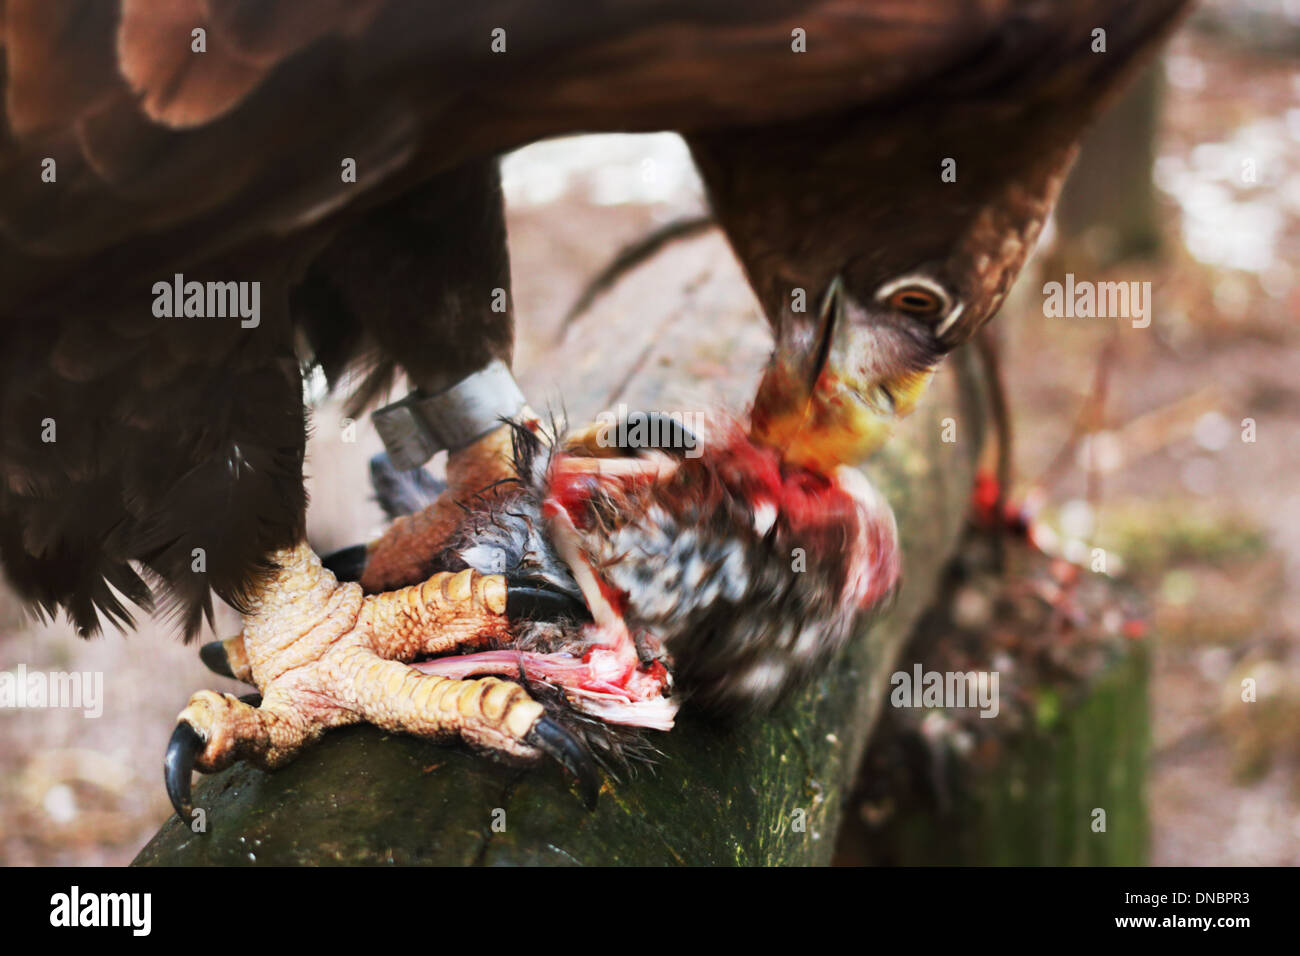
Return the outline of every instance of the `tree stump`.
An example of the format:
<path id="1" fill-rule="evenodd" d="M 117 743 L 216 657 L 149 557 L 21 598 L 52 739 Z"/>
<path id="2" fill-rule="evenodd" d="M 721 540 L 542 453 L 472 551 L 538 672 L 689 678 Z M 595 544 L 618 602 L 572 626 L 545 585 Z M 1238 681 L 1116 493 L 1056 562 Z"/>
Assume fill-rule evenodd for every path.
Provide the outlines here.
<path id="1" fill-rule="evenodd" d="M 1000 672 L 997 717 L 985 720 L 976 708 L 924 709 L 888 708 L 871 743 L 840 839 L 838 861 L 861 865 L 1143 865 L 1148 831 L 1143 785 L 1149 748 L 1147 703 L 1148 647 L 1138 596 L 1120 582 L 1047 557 L 1026 540 L 1005 539 L 1006 571 L 990 558 L 989 539 L 973 530 L 899 661 L 900 672 L 918 662 L 923 672 Z"/>

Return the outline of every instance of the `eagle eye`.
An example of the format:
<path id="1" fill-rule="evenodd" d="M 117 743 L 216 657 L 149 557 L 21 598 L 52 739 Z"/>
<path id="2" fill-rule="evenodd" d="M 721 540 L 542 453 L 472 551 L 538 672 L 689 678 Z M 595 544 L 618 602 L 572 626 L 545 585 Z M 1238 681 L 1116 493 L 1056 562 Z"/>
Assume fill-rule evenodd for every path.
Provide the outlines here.
<path id="1" fill-rule="evenodd" d="M 929 289 L 917 286 L 908 286 L 892 293 L 887 300 L 888 304 L 894 308 L 912 315 L 927 317 L 932 317 L 938 315 L 944 307 L 945 303 L 939 296 Z"/>
<path id="2" fill-rule="evenodd" d="M 953 328 L 963 311 L 963 304 L 954 301 L 945 288 L 929 277 L 916 274 L 897 277 L 877 290 L 877 301 L 889 308 L 932 325 L 932 333 L 936 340 L 940 340 Z"/>

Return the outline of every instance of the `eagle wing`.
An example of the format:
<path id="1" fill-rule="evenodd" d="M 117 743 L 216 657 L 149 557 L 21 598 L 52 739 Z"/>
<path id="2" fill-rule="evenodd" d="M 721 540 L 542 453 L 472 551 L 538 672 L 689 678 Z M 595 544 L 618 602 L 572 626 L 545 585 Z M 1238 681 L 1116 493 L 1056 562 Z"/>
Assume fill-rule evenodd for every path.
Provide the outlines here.
<path id="1" fill-rule="evenodd" d="M 302 394 L 286 300 L 295 277 L 349 220 L 401 197 L 439 173 L 540 138 L 582 131 L 708 130 L 765 127 L 858 107 L 905 108 L 912 98 L 958 90 L 1013 97 L 1037 86 L 1085 85 L 1104 66 L 1050 55 L 1064 36 L 1074 45 L 1091 22 L 1143 38 L 1182 0 L 1133 5 L 1124 0 L 625 0 L 437 2 L 433 0 L 0 0 L 4 124 L 0 148 L 0 543 L 6 574 L 24 596 L 48 608 L 67 607 L 83 630 L 94 630 L 100 615 L 126 620 L 120 596 L 148 607 L 151 592 L 134 568 L 141 564 L 168 584 L 192 634 L 211 589 L 239 606 L 266 554 L 301 531 Z M 150 314 L 147 294 L 157 280 L 218 270 L 222 276 L 255 276 L 266 283 L 263 328 L 250 335 L 235 324 L 180 323 Z M 200 575 L 191 561 L 205 541 L 207 565 Z M 57 442 L 42 438 L 48 422 L 57 428 Z M 355 182 L 341 171 L 355 162 Z"/>
<path id="2" fill-rule="evenodd" d="M 770 0 L 639 0 L 615 4 L 435 3 L 424 0 L 8 0 L 3 5 L 5 141 L 0 146 L 0 228 L 10 265 L 0 275 L 0 306 L 61 282 L 60 269 L 46 260 L 77 260 L 83 281 L 90 281 L 100 259 L 117 278 L 124 264 L 147 260 L 156 273 L 181 257 L 198 262 L 255 235 L 299 230 L 365 194 L 397 190 L 404 181 L 546 136 L 586 130 L 653 130 L 764 123 L 880 99 L 911 87 L 980 48 L 1021 4 L 1008 0 L 876 0 L 869 2 Z M 345 158 L 356 162 L 357 182 L 343 182 L 339 166 Z M 42 179 L 43 162 L 54 160 L 58 185 Z M 803 31 L 809 54 L 795 54 L 796 31 Z"/>

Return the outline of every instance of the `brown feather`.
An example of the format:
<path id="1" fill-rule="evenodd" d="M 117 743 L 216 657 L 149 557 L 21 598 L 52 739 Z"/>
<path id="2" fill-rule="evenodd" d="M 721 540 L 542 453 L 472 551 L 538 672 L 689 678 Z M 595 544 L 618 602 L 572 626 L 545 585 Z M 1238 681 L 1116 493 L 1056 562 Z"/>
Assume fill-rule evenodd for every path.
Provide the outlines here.
<path id="1" fill-rule="evenodd" d="M 140 100 L 141 107 L 150 118 L 169 127 L 182 129 L 200 126 L 232 110 L 265 76 L 269 66 L 246 59 L 219 35 L 212 33 L 203 0 L 121 0 L 121 17 L 117 37 L 118 68 Z M 193 33 L 197 29 L 206 30 L 205 52 L 195 52 Z"/>
<path id="2" fill-rule="evenodd" d="M 116 22 L 115 4 L 101 0 L 9 0 L 5 11 L 4 44 L 7 51 L 6 116 L 14 134 L 21 137 L 45 127 L 64 125 L 93 109 L 122 85 L 116 69 L 113 35 Z"/>
<path id="3" fill-rule="evenodd" d="M 352 35 L 364 29 L 387 0 L 203 0 L 202 4 L 213 29 L 230 48 L 237 51 L 241 59 L 267 66 L 282 60 L 311 42 L 330 33 Z"/>

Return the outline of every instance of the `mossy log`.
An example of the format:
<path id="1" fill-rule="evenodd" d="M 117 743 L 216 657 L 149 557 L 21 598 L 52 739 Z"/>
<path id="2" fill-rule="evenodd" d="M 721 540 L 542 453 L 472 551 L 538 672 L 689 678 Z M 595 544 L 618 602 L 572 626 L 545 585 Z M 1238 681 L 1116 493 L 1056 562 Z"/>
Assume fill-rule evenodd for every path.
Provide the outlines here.
<path id="1" fill-rule="evenodd" d="M 207 832 L 197 834 L 172 818 L 136 858 L 140 865 L 293 864 L 828 864 L 846 793 L 888 688 L 891 669 L 960 535 L 985 426 L 989 392 L 970 351 L 962 350 L 939 377 L 925 410 L 916 414 L 868 471 L 896 510 L 905 552 L 904 584 L 891 611 L 874 622 L 822 678 L 766 717 L 726 725 L 686 711 L 673 732 L 654 736 L 662 754 L 656 766 L 606 783 L 595 811 L 588 814 L 558 767 L 511 768 L 458 749 L 360 727 L 332 733 L 289 766 L 270 774 L 242 764 L 197 782 L 196 804 L 206 809 Z"/>

